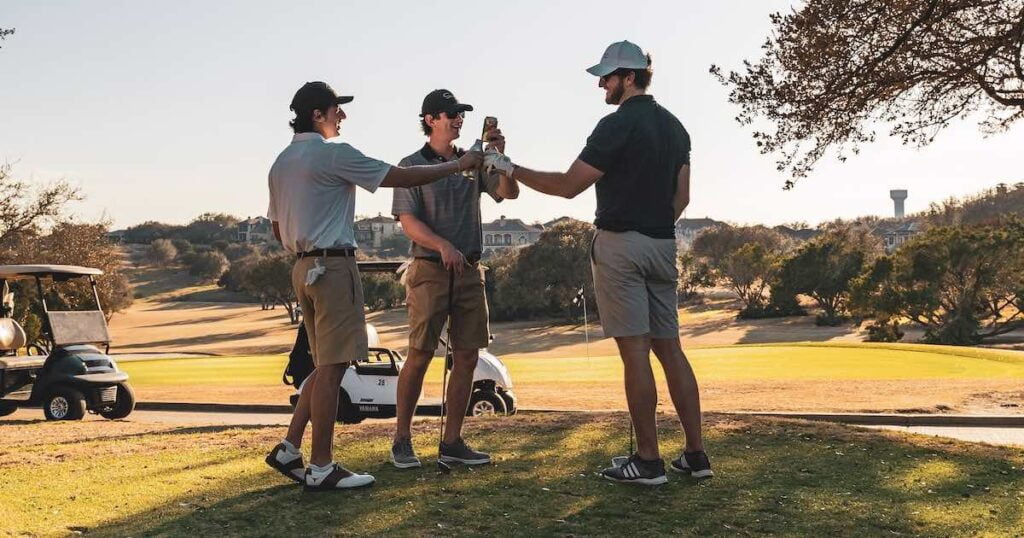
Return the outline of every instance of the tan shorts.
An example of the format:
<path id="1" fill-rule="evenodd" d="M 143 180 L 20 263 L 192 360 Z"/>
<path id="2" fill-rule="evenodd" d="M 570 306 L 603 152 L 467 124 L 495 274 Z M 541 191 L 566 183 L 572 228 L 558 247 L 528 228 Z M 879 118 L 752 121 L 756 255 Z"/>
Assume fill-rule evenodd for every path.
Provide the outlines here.
<path id="1" fill-rule="evenodd" d="M 416 258 L 407 269 L 406 285 L 410 335 L 409 348 L 431 351 L 436 350 L 447 316 L 449 280 L 448 272 L 441 263 Z M 452 334 L 452 345 L 454 349 L 467 350 L 487 347 L 489 340 L 488 311 L 484 283 L 485 266 L 477 265 L 466 268 L 461 277 L 456 277 L 454 285 Z"/>
<path id="2" fill-rule="evenodd" d="M 363 293 L 355 257 L 332 257 L 320 258 L 306 257 L 296 261 L 292 271 L 292 282 L 302 313 L 314 362 L 317 366 L 350 362 L 368 356 Z M 307 272 L 314 267 L 317 258 L 327 270 L 310 286 L 305 285 Z"/>
<path id="3" fill-rule="evenodd" d="M 676 244 L 674 239 L 655 239 L 634 231 L 616 232 L 597 230 L 591 248 L 591 262 L 599 313 L 605 337 L 619 337 L 648 335 L 652 338 L 678 338 L 679 331 L 677 297 L 678 270 L 676 264 Z"/>

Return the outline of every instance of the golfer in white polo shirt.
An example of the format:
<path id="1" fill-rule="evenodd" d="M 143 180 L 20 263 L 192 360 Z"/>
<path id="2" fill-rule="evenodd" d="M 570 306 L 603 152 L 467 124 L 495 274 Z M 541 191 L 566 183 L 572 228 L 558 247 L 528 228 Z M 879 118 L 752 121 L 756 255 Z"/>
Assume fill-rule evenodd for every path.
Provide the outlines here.
<path id="1" fill-rule="evenodd" d="M 353 226 L 356 185 L 372 193 L 379 187 L 417 187 L 480 165 L 482 153 L 469 151 L 459 159 L 436 165 L 397 167 L 366 156 L 350 145 L 336 140 L 345 114 L 340 105 L 353 101 L 351 96 L 339 96 L 325 82 L 308 82 L 295 94 L 290 107 L 297 117 L 289 123 L 295 132 L 291 144 L 280 153 L 269 172 L 270 203 L 268 213 L 276 237 L 297 259 L 292 272 L 292 281 L 302 312 L 315 367 L 304 386 L 285 439 L 272 450 L 265 462 L 292 480 L 303 483 L 305 491 L 328 491 L 369 485 L 375 481 L 371 475 L 352 473 L 333 461 L 332 443 L 341 381 L 350 362 L 368 356 L 361 284 L 354 255 L 356 247 Z M 312 423 L 312 447 L 309 467 L 305 469 L 299 449 L 307 421 Z"/>

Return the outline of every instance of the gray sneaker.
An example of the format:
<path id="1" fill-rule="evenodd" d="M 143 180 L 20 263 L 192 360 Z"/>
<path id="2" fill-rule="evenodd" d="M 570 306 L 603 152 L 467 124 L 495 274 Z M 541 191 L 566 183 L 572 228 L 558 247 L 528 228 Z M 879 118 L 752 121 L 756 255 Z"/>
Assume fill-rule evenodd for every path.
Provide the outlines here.
<path id="1" fill-rule="evenodd" d="M 421 467 L 421 463 L 415 454 L 410 439 L 403 439 L 395 442 L 391 448 L 390 459 L 395 467 L 401 469 Z"/>
<path id="2" fill-rule="evenodd" d="M 468 465 L 480 465 L 490 463 L 490 455 L 472 450 L 460 437 L 455 443 L 449 444 L 442 442 L 439 446 L 439 461 L 446 463 L 460 463 Z"/>

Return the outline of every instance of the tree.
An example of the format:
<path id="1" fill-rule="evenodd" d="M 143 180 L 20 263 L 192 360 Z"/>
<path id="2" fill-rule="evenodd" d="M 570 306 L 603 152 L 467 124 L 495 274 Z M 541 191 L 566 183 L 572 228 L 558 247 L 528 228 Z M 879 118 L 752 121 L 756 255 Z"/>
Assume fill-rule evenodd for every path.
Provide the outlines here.
<path id="1" fill-rule="evenodd" d="M 260 249 L 256 246 L 250 243 L 232 243 L 223 250 L 225 255 L 229 261 L 234 262 L 238 260 L 260 255 Z"/>
<path id="2" fill-rule="evenodd" d="M 25 264 L 51 264 L 78 265 L 97 268 L 105 273 L 96 277 L 98 291 L 105 315 L 108 319 L 115 313 L 123 310 L 132 304 L 131 287 L 121 269 L 121 258 L 119 248 L 107 238 L 108 228 L 106 224 L 83 224 L 63 222 L 56 224 L 47 235 L 23 236 L 4 263 Z M 47 288 L 46 299 L 49 309 L 62 310 L 96 307 L 91 287 L 86 280 L 77 279 Z M 16 298 L 14 316 L 25 328 L 30 341 L 38 338 L 43 314 L 38 304 L 36 287 L 32 281 L 19 281 L 13 287 Z"/>
<path id="3" fill-rule="evenodd" d="M 744 62 L 745 72 L 723 75 L 720 66 L 711 66 L 711 73 L 731 89 L 729 101 L 742 107 L 736 120 L 745 125 L 764 120 L 775 129 L 754 132 L 754 138 L 762 153 L 778 154 L 778 169 L 793 174 L 786 186 L 791 188 L 795 179 L 805 176 L 830 148 L 837 149 L 840 159 L 876 138 L 873 126 L 880 122 L 890 125 L 890 134 L 918 147 L 929 144 L 952 120 L 980 112 L 983 131 L 1000 132 L 1024 116 L 1024 60 L 1021 55 L 1024 32 L 1024 0 L 808 0 L 790 13 L 770 16 L 774 29 L 762 48 L 765 55 L 755 63 Z"/>
<path id="4" fill-rule="evenodd" d="M 778 232 L 761 226 L 739 227 L 720 225 L 703 231 L 694 241 L 693 252 L 700 257 L 712 268 L 714 281 L 723 283 L 735 292 L 744 305 L 740 313 L 740 318 L 763 317 L 771 314 L 768 310 L 770 285 L 777 275 L 781 256 L 788 248 L 790 242 Z"/>
<path id="5" fill-rule="evenodd" d="M 411 241 L 402 233 L 398 233 L 388 238 L 382 239 L 379 251 L 380 255 L 385 258 L 399 258 L 408 255 L 410 251 Z"/>
<path id="6" fill-rule="evenodd" d="M 1024 327 L 1024 221 L 1015 219 L 999 224 L 970 227 L 936 227 L 925 231 L 891 255 L 880 258 L 854 283 L 851 299 L 856 310 L 863 318 L 873 318 L 879 328 L 906 318 L 925 328 L 925 342 L 959 345 L 974 345 L 986 339 Z"/>
<path id="7" fill-rule="evenodd" d="M 0 164 L 0 251 L 9 250 L 21 237 L 38 235 L 43 227 L 55 222 L 65 209 L 69 202 L 82 200 L 83 198 L 77 188 L 64 181 L 57 181 L 47 185 L 34 187 L 24 180 L 15 179 L 11 174 L 11 166 L 7 164 Z"/>
<path id="8" fill-rule="evenodd" d="M 158 239 L 169 239 L 174 240 L 181 230 L 181 226 L 162 223 L 154 221 L 147 221 L 140 224 L 128 227 L 125 231 L 124 238 L 125 242 L 133 244 L 149 244 Z"/>
<path id="9" fill-rule="evenodd" d="M 779 278 L 780 287 L 810 296 L 822 310 L 816 320 L 817 325 L 835 326 L 849 318 L 848 306 L 851 281 L 862 273 L 865 266 L 882 252 L 881 243 L 867 228 L 845 225 L 828 227 L 823 233 L 800 246 L 796 252 L 782 263 Z"/>
<path id="10" fill-rule="evenodd" d="M 165 265 L 174 261 L 178 255 L 178 251 L 172 243 L 166 239 L 156 239 L 151 243 L 147 253 L 147 257 L 152 263 Z"/>
<path id="11" fill-rule="evenodd" d="M 679 271 L 678 290 L 678 302 L 692 302 L 700 297 L 698 289 L 712 286 L 716 283 L 712 270 L 708 264 L 695 256 L 692 250 L 687 250 L 677 253 L 677 266 Z"/>
<path id="12" fill-rule="evenodd" d="M 182 237 L 193 243 L 211 245 L 217 240 L 234 241 L 237 237 L 237 227 L 239 219 L 233 216 L 221 213 L 204 213 L 185 226 L 180 233 Z"/>
<path id="13" fill-rule="evenodd" d="M 579 289 L 584 288 L 590 309 L 587 314 L 597 314 L 590 263 L 590 247 L 594 229 L 591 224 L 574 220 L 568 220 L 559 223 L 544 231 L 536 243 L 489 260 L 492 270 L 489 277 L 494 284 L 488 285 L 493 291 L 491 307 L 497 319 L 526 319 L 547 316 L 555 316 L 567 319 L 579 319 L 583 311 L 572 303 Z"/>
<path id="14" fill-rule="evenodd" d="M 190 257 L 188 264 L 190 274 L 201 278 L 208 281 L 215 281 L 219 279 L 229 267 L 229 263 L 226 257 L 220 251 L 207 251 L 205 252 L 197 253 Z"/>
<path id="15" fill-rule="evenodd" d="M 286 310 L 292 323 L 297 323 L 296 301 L 297 301 L 291 279 L 293 257 L 286 255 L 277 255 L 260 258 L 243 276 L 243 288 L 255 296 L 264 298 L 273 304 L 281 304 Z"/>
<path id="16" fill-rule="evenodd" d="M 360 275 L 364 294 L 364 304 L 371 311 L 383 310 L 397 307 L 403 303 L 406 297 L 405 288 L 393 274 L 364 273 Z"/>

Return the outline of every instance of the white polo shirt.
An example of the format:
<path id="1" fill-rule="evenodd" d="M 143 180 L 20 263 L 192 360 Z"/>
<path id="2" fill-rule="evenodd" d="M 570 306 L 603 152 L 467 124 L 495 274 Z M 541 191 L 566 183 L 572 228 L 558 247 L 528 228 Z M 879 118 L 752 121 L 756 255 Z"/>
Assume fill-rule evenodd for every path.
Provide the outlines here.
<path id="1" fill-rule="evenodd" d="M 366 156 L 350 145 L 333 139 L 329 141 L 317 133 L 294 134 L 292 143 L 282 151 L 272 166 L 269 175 L 270 202 L 267 217 L 272 221 L 277 222 L 284 247 L 292 253 L 300 253 L 317 249 L 356 247 L 353 225 L 355 209 L 355 185 L 373 192 L 379 187 L 392 165 Z"/>

